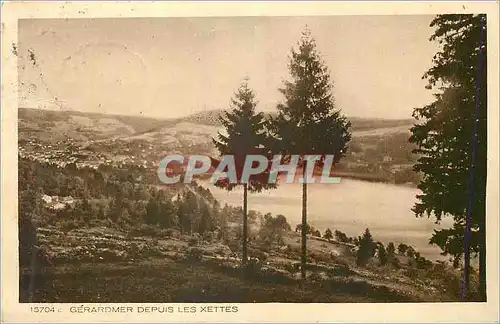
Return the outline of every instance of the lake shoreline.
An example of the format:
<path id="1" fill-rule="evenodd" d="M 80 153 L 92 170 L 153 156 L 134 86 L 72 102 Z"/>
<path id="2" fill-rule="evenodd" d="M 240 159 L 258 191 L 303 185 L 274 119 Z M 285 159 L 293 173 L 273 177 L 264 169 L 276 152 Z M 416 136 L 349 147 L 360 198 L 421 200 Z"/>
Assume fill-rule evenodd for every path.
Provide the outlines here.
<path id="1" fill-rule="evenodd" d="M 343 178 L 362 181 L 380 183 L 398 186 L 417 189 L 418 188 L 416 184 L 408 182 L 406 183 L 395 183 L 382 176 L 369 174 L 365 173 L 340 172 L 335 172 L 334 175 Z"/>
<path id="2" fill-rule="evenodd" d="M 417 218 L 411 210 L 420 192 L 418 188 L 409 186 L 347 178 L 343 178 L 340 183 L 327 186 L 317 183 L 308 185 L 308 221 L 313 226 L 321 231 L 332 229 L 338 229 L 350 236 L 357 237 L 368 227 L 376 239 L 385 243 L 392 242 L 396 244 L 403 243 L 411 245 L 429 259 L 434 260 L 442 260 L 441 251 L 436 245 L 428 245 L 428 241 L 434 230 L 445 228 L 451 226 L 447 221 L 437 226 L 432 219 L 424 218 Z M 248 196 L 248 208 L 261 213 L 281 214 L 285 216 L 290 224 L 294 226 L 301 222 L 301 198 L 302 186 L 298 184 L 287 184 L 283 183 L 275 190 L 266 190 L 259 193 L 253 193 Z M 215 199 L 222 204 L 226 203 L 233 206 L 242 206 L 242 187 L 229 191 L 214 186 L 207 180 L 197 183 L 210 190 Z"/>
<path id="3" fill-rule="evenodd" d="M 416 184 L 408 182 L 406 183 L 395 183 L 391 181 L 385 177 L 379 175 L 375 175 L 366 173 L 344 172 L 335 172 L 332 176 L 348 179 L 362 181 L 372 183 L 378 183 L 397 186 L 400 187 L 410 188 L 414 189 L 418 189 L 418 186 Z M 195 180 L 199 180 L 201 182 L 205 182 L 209 180 L 212 176 L 212 174 L 208 173 L 206 174 L 193 177 Z"/>

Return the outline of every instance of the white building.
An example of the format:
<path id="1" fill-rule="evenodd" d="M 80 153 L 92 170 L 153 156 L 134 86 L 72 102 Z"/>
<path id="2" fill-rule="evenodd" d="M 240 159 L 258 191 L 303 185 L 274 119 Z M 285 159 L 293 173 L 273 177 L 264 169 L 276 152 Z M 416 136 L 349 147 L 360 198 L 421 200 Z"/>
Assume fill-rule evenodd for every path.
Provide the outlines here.
<path id="1" fill-rule="evenodd" d="M 44 194 L 43 196 L 42 194 L 42 200 L 47 204 L 53 203 L 52 202 L 52 197 Z"/>

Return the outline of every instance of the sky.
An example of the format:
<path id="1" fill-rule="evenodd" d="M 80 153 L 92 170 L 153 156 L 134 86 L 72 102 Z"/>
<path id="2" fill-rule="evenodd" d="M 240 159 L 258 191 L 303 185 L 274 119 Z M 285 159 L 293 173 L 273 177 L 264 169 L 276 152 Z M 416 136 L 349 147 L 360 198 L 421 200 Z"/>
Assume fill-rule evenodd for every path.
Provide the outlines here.
<path id="1" fill-rule="evenodd" d="M 149 116 L 159 118 L 174 118 L 205 110 L 229 108 L 230 99 L 246 76 L 257 97 L 259 111 L 271 112 L 283 98 L 277 89 L 289 78 L 288 65 L 290 49 L 296 45 L 306 24 L 314 37 L 321 56 L 329 68 L 334 85 L 333 91 L 337 107 L 350 117 L 385 118 L 411 118 L 412 110 L 433 100 L 431 92 L 425 89 L 426 81 L 421 77 L 431 65 L 432 58 L 438 49 L 437 44 L 428 40 L 434 30 L 428 26 L 433 16 L 393 16 L 260 17 L 59 19 L 32 19 L 19 21 L 18 55 L 19 63 L 19 107 Z M 30 59 L 29 51 L 34 53 L 34 61 Z"/>

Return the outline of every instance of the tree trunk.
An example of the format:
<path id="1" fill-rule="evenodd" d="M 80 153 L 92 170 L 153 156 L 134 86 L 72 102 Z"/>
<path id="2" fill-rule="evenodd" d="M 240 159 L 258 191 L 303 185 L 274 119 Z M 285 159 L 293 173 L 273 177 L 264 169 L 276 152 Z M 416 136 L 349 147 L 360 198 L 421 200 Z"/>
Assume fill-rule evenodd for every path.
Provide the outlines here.
<path id="1" fill-rule="evenodd" d="M 302 223 L 301 234 L 302 238 L 301 251 L 301 276 L 304 281 L 306 278 L 307 254 L 307 185 L 305 177 L 306 167 L 306 163 L 304 160 L 303 173 L 303 179 L 304 181 L 302 191 Z"/>
<path id="2" fill-rule="evenodd" d="M 469 293 L 470 281 L 470 249 L 467 249 L 465 253 L 464 254 L 464 262 L 462 288 L 462 301 L 466 301 L 469 300 L 470 292 Z"/>
<path id="3" fill-rule="evenodd" d="M 28 291 L 28 300 L 31 304 L 32 303 L 34 299 L 35 289 L 35 283 L 37 275 L 38 270 L 37 261 L 37 247 L 33 244 L 31 248 L 31 269 L 29 286 Z"/>
<path id="4" fill-rule="evenodd" d="M 242 246 L 242 261 L 243 265 L 247 265 L 247 231 L 248 233 L 247 226 L 247 198 L 248 190 L 247 183 L 244 183 L 243 187 L 244 191 L 243 202 L 243 232 L 242 241 L 243 239 Z"/>
<path id="5" fill-rule="evenodd" d="M 480 233 L 479 252 L 479 297 L 480 301 L 487 302 L 486 281 L 486 234 L 485 221 L 480 226 Z"/>

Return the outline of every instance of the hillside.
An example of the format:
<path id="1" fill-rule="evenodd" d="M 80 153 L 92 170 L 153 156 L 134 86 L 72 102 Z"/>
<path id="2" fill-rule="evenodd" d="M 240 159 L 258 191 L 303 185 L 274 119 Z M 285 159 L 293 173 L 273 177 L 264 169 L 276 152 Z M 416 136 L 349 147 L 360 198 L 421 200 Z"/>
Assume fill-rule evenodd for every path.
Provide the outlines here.
<path id="1" fill-rule="evenodd" d="M 393 119 L 371 118 L 348 117 L 352 124 L 351 129 L 353 131 L 360 131 L 377 129 L 382 128 L 386 129 L 394 127 L 409 127 L 414 123 L 414 119 Z M 206 125 L 217 126 L 221 126 L 219 119 L 224 110 L 211 110 L 193 114 L 182 118 L 177 119 L 177 121 L 189 122 Z M 266 117 L 274 117 L 276 113 L 266 113 Z"/>
<path id="2" fill-rule="evenodd" d="M 125 116 L 67 111 L 50 111 L 20 108 L 19 113 L 19 141 L 29 153 L 30 149 L 23 144 L 39 142 L 49 148 L 54 145 L 59 149 L 63 149 L 68 145 L 76 146 L 75 150 L 88 150 L 100 155 L 93 163 L 98 164 L 98 160 L 113 160 L 128 161 L 154 167 L 166 154 L 187 154 L 218 155 L 211 139 L 224 129 L 218 124 L 219 110 L 207 111 L 176 119 L 164 120 L 138 116 Z M 411 169 L 416 159 L 411 153 L 413 146 L 408 143 L 411 120 L 395 120 L 356 118 L 351 118 L 353 138 L 349 146 L 347 156 L 336 166 L 338 173 L 345 177 L 381 182 L 418 184 L 419 178 Z"/>
<path id="3" fill-rule="evenodd" d="M 38 136 L 42 139 L 52 140 L 66 137 L 82 140 L 86 140 L 98 138 L 127 137 L 131 136 L 139 138 L 145 134 L 144 139 L 156 139 L 156 134 L 174 131 L 180 127 L 180 131 L 187 130 L 191 131 L 196 129 L 197 133 L 214 134 L 221 126 L 219 120 L 222 110 L 213 110 L 196 113 L 185 117 L 173 119 L 158 119 L 149 117 L 137 116 L 110 115 L 98 113 L 90 113 L 75 111 L 56 111 L 25 108 L 18 108 L 19 134 L 23 136 Z M 351 129 L 355 135 L 370 135 L 369 131 L 400 132 L 409 129 L 413 123 L 413 119 L 376 119 L 349 117 L 352 124 Z M 204 126 L 212 126 L 213 128 Z"/>
<path id="4" fill-rule="evenodd" d="M 39 136 L 43 139 L 52 140 L 56 138 L 73 138 L 77 140 L 86 140 L 96 138 L 103 138 L 117 136 L 128 136 L 140 132 L 146 131 L 159 125 L 163 125 L 165 121 L 147 117 L 137 116 L 112 115 L 97 113 L 90 113 L 75 111 L 58 111 L 27 108 L 18 108 L 19 134 L 28 136 L 33 135 Z"/>
<path id="5" fill-rule="evenodd" d="M 248 267 L 241 267 L 240 235 L 242 209 L 218 202 L 209 190 L 199 185 L 161 186 L 155 172 L 151 172 L 162 156 L 175 151 L 190 154 L 212 149 L 207 134 L 218 127 L 181 121 L 153 132 L 133 133 L 133 126 L 113 116 L 34 112 L 35 116 L 29 112 L 21 112 L 20 123 L 29 124 L 48 135 L 64 129 L 79 128 L 75 133 L 103 137 L 98 140 L 88 139 L 80 143 L 66 140 L 52 145 L 32 139 L 19 141 L 19 151 L 20 295 L 20 301 L 29 302 L 31 276 L 36 276 L 33 297 L 37 302 L 59 302 L 152 301 L 175 302 L 197 301 L 202 302 L 230 301 L 237 302 L 342 302 L 348 300 L 359 302 L 448 301 L 456 300 L 459 276 L 448 264 L 428 260 L 409 245 L 399 243 L 397 254 L 394 247 L 386 259 L 378 255 L 359 261 L 356 253 L 361 237 L 350 237 L 335 229 L 333 241 L 311 226 L 309 236 L 307 272 L 310 279 L 305 285 L 299 279 L 300 237 L 284 215 L 273 215 L 255 211 L 249 212 L 249 256 L 253 259 Z M 346 158 L 343 171 L 358 176 L 387 172 L 409 163 L 406 132 L 397 132 L 390 134 L 354 137 L 350 155 Z M 33 250 L 40 259 L 39 268 L 30 268 Z M 163 136 L 172 140 L 170 144 L 153 136 Z M 74 283 L 73 277 L 82 277 L 84 290 L 81 282 Z M 391 157 L 390 162 L 378 163 L 385 157 Z M 35 241 L 39 244 L 36 251 L 30 244 Z M 206 145 L 200 145 L 200 138 L 204 138 Z M 378 181 L 392 181 L 389 176 Z M 410 252 L 400 252 L 400 245 Z M 151 136 L 151 141 L 140 137 Z"/>

